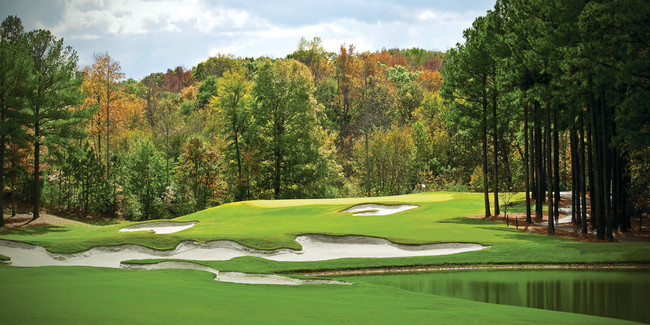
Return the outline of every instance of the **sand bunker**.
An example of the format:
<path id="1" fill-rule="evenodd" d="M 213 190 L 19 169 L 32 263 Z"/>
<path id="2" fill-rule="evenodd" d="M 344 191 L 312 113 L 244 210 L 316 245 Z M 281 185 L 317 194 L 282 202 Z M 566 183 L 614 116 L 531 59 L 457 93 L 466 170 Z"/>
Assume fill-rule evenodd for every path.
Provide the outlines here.
<path id="1" fill-rule="evenodd" d="M 256 274 L 236 272 L 221 272 L 207 266 L 191 262 L 177 261 L 166 261 L 153 264 L 123 264 L 122 266 L 127 269 L 138 270 L 176 269 L 193 269 L 213 273 L 216 281 L 249 284 L 263 284 L 286 285 L 319 284 L 350 284 L 349 282 L 325 280 L 301 279 L 275 275 L 265 274 Z"/>
<path id="2" fill-rule="evenodd" d="M 192 227 L 198 223 L 198 221 L 183 222 L 163 221 L 157 221 L 155 222 L 151 222 L 140 224 L 133 225 L 122 228 L 118 231 L 122 232 L 143 231 L 153 231 L 157 234 L 168 234 L 178 232 Z"/>
<path id="3" fill-rule="evenodd" d="M 226 260 L 242 256 L 253 256 L 278 261 L 317 261 L 344 258 L 377 258 L 444 255 L 480 250 L 489 247 L 478 244 L 464 243 L 450 243 L 419 245 L 406 245 L 393 243 L 385 239 L 360 236 L 301 235 L 296 237 L 296 241 L 302 245 L 303 249 L 299 251 L 290 249 L 259 250 L 244 246 L 232 241 L 213 241 L 204 244 L 192 241 L 181 242 L 174 250 L 157 250 L 137 245 L 125 245 L 105 247 L 96 247 L 83 252 L 67 254 L 52 253 L 39 246 L 19 242 L 0 240 L 0 254 L 11 257 L 11 265 L 25 267 L 48 266 L 86 266 L 120 268 L 123 261 L 143 259 L 171 259 L 205 261 Z M 257 276 L 235 273 L 219 274 L 218 280 L 234 282 L 238 279 L 244 283 L 253 283 Z"/>
<path id="4" fill-rule="evenodd" d="M 408 205 L 404 204 L 400 205 L 369 204 L 359 204 L 361 205 L 356 205 L 342 211 L 340 212 L 354 212 L 353 216 L 379 216 L 388 215 L 419 207 L 416 205 Z"/>

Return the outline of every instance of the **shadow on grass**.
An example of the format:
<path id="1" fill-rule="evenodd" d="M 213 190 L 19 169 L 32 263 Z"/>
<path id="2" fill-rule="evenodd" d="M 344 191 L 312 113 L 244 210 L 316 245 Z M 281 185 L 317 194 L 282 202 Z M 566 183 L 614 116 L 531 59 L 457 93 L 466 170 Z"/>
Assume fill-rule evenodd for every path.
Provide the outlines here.
<path id="1" fill-rule="evenodd" d="M 495 223 L 491 220 L 487 219 L 481 219 L 465 217 L 456 217 L 458 218 L 448 219 L 438 221 L 438 223 L 448 223 L 459 224 L 478 225 L 484 225 L 493 224 Z"/>
<path id="2" fill-rule="evenodd" d="M 69 219 L 73 220 L 96 226 L 106 226 L 119 224 L 120 223 L 113 219 L 99 219 L 97 220 L 95 219 L 79 218 L 75 219 L 71 218 Z M 160 219 L 163 220 L 167 220 L 165 219 Z"/>
<path id="3" fill-rule="evenodd" d="M 506 232 L 512 235 L 520 237 L 524 237 L 528 234 L 514 227 L 500 227 L 494 226 L 496 227 L 480 227 L 478 228 L 489 230 L 504 232 Z"/>
<path id="4" fill-rule="evenodd" d="M 70 231 L 70 229 L 65 227 L 49 225 L 38 225 L 40 226 L 21 227 L 10 229 L 0 232 L 0 235 L 12 235 L 31 236 L 47 234 L 47 233 L 64 232 Z"/>

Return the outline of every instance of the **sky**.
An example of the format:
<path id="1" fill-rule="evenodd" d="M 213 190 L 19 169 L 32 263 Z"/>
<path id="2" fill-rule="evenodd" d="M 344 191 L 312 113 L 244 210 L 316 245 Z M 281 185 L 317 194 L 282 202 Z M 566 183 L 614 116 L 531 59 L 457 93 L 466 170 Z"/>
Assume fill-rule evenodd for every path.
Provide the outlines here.
<path id="1" fill-rule="evenodd" d="M 92 64 L 94 54 L 107 52 L 112 59 L 119 62 L 127 78 L 139 79 L 151 73 L 160 72 L 179 66 L 189 69 L 210 57 L 219 54 L 232 54 L 239 57 L 254 57 L 265 56 L 281 58 L 295 51 L 301 36 L 309 40 L 317 36 L 321 38 L 323 47 L 330 52 L 338 52 L 342 44 L 353 44 L 358 51 L 374 51 L 383 49 L 417 47 L 429 50 L 445 51 L 463 41 L 462 34 L 464 29 L 469 28 L 476 17 L 483 15 L 494 6 L 495 0 L 430 0 L 426 1 L 404 0 L 332 0 L 279 1 L 251 0 L 247 1 L 175 0 L 0 0 L 0 20 L 14 14 L 20 18 L 26 31 L 42 28 L 52 31 L 56 37 L 60 37 L 78 53 L 80 67 Z"/>

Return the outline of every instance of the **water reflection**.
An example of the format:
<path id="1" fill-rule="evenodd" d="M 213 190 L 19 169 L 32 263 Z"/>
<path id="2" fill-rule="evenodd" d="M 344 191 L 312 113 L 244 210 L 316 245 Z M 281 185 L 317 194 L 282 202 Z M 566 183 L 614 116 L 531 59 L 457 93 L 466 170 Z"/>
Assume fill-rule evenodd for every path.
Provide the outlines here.
<path id="1" fill-rule="evenodd" d="M 353 281 L 389 285 L 413 291 L 493 303 L 521 306 L 602 316 L 650 323 L 650 308 L 646 305 L 650 298 L 650 272 L 643 271 L 544 271 L 464 271 L 416 274 L 369 276 L 354 277 Z"/>

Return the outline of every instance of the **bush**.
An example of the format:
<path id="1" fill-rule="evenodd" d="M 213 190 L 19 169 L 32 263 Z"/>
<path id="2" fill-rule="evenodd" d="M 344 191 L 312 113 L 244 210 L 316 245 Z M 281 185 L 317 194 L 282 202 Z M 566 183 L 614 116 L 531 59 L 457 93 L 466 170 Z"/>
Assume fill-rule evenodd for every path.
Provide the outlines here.
<path id="1" fill-rule="evenodd" d="M 484 178 L 483 171 L 481 166 L 477 166 L 471 176 L 470 187 L 472 192 L 481 192 L 484 190 L 483 186 L 484 182 Z"/>
<path id="2" fill-rule="evenodd" d="M 142 207 L 139 201 L 135 196 L 131 195 L 131 196 L 126 197 L 122 204 L 121 203 L 122 209 L 122 217 L 129 220 L 138 221 L 144 219 L 141 211 Z"/>

